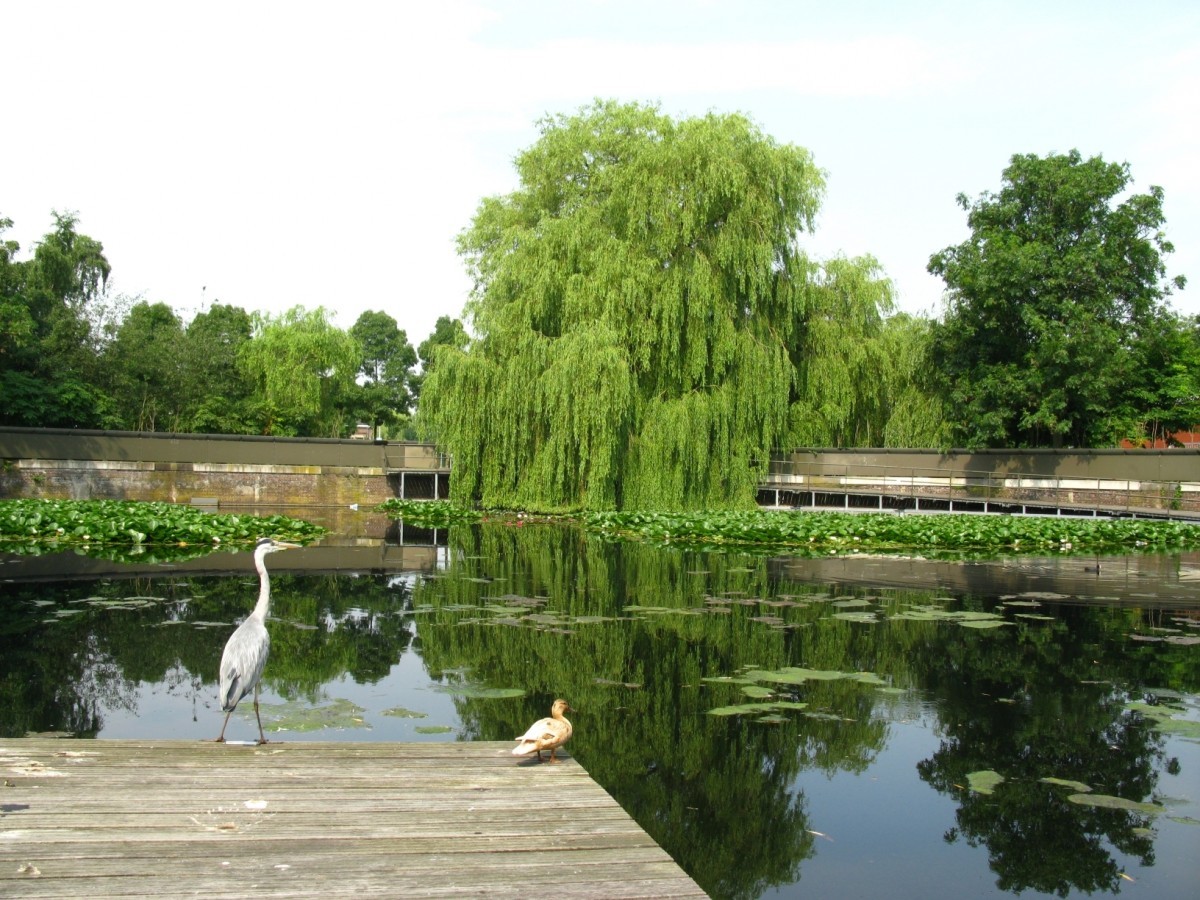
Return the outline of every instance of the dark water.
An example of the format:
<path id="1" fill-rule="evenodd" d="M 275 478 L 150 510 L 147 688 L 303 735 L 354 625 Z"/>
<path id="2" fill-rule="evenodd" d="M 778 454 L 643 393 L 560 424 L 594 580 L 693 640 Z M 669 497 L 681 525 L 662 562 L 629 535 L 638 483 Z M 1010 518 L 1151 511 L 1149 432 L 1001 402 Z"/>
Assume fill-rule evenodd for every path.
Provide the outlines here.
<path id="1" fill-rule="evenodd" d="M 264 723 L 272 740 L 510 740 L 562 695 L 577 709 L 570 752 L 712 896 L 896 897 L 1114 894 L 1160 898 L 1197 896 L 1200 861 L 1200 557 L 1127 557 L 1099 561 L 1074 558 L 957 563 L 872 558 L 806 560 L 607 544 L 559 526 L 457 528 L 444 546 L 423 548 L 343 533 L 314 548 L 273 555 L 272 655 L 264 678 Z M 77 557 L 5 558 L 0 566 L 0 737 L 55 730 L 84 737 L 212 739 L 222 727 L 214 681 L 224 640 L 252 605 L 258 588 L 246 554 L 224 554 L 169 566 L 118 566 Z M 248 741 L 257 734 L 250 706 L 235 712 L 227 737 Z M 989 770 L 1005 779 L 990 789 L 979 773 Z"/>

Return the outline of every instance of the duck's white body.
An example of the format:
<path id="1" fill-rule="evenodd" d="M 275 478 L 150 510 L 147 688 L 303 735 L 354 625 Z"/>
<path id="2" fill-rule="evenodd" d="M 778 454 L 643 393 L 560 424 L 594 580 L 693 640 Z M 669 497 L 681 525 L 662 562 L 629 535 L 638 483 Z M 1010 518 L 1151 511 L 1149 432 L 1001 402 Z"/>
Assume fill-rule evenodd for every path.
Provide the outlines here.
<path id="1" fill-rule="evenodd" d="M 525 734 L 517 738 L 518 744 L 512 751 L 513 755 L 524 756 L 536 753 L 540 761 L 542 751 L 550 751 L 550 762 L 557 762 L 555 750 L 566 742 L 572 736 L 573 726 L 562 714 L 566 711 L 573 711 L 565 700 L 559 699 L 552 704 L 551 717 L 540 719 L 530 727 Z"/>

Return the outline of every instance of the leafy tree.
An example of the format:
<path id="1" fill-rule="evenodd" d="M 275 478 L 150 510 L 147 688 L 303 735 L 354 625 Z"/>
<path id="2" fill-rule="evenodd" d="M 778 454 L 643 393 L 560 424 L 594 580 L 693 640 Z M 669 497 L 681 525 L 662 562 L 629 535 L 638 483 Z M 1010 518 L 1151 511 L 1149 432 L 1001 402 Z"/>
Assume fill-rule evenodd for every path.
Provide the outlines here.
<path id="1" fill-rule="evenodd" d="M 186 430 L 194 432 L 221 433 L 251 433 L 254 429 L 249 413 L 252 386 L 238 362 L 240 353 L 251 337 L 253 325 L 250 315 L 243 308 L 215 303 L 210 309 L 196 315 L 186 329 L 184 347 L 187 371 L 190 419 Z"/>
<path id="2" fill-rule="evenodd" d="M 411 376 L 410 385 L 414 403 L 418 401 L 424 380 L 435 364 L 437 355 L 442 347 L 449 347 L 459 350 L 465 350 L 470 340 L 462 321 L 448 316 L 440 316 L 435 324 L 434 331 L 416 348 L 421 366 L 421 373 Z"/>
<path id="3" fill-rule="evenodd" d="M 12 240 L 1 240 L 0 245 L 0 364 L 7 368 L 12 353 L 26 346 L 31 339 L 34 331 L 34 324 L 28 305 L 24 300 L 22 291 L 25 269 L 15 258 L 20 249 L 19 244 Z M 0 217 L 0 236 L 14 224 L 11 219 Z"/>
<path id="4" fill-rule="evenodd" d="M 1177 432 L 1195 430 L 1200 423 L 1200 316 L 1187 318 L 1170 313 L 1155 317 L 1145 332 L 1137 349 L 1129 393 L 1131 407 L 1129 432 L 1152 443 L 1159 440 L 1169 444 L 1174 440 L 1171 436 Z"/>
<path id="5" fill-rule="evenodd" d="M 405 331 L 398 328 L 396 320 L 384 312 L 367 311 L 361 314 L 350 330 L 350 334 L 362 348 L 363 359 L 359 369 L 360 383 L 354 393 L 356 411 L 359 418 L 376 426 L 402 426 L 407 420 L 412 400 L 409 385 L 412 374 L 411 369 L 417 362 L 417 354 L 409 342 Z"/>
<path id="6" fill-rule="evenodd" d="M 816 268 L 797 247 L 797 234 L 813 225 L 824 181 L 806 149 L 777 143 L 741 115 L 712 115 L 675 121 L 653 107 L 599 102 L 575 115 L 543 119 L 540 140 L 516 159 L 521 186 L 511 195 L 486 199 L 458 243 L 476 284 L 467 312 L 476 338 L 465 350 L 440 350 L 424 389 L 422 407 L 434 432 L 454 457 L 456 497 L 486 505 L 657 508 L 750 505 L 772 449 L 787 437 L 796 373 L 791 353 L 803 335 Z M 878 300 L 880 287 L 872 283 L 866 301 L 838 270 L 839 284 L 854 303 Z"/>
<path id="7" fill-rule="evenodd" d="M 184 332 L 181 320 L 170 307 L 163 303 L 150 304 L 141 302 L 134 305 L 104 353 L 115 407 L 123 427 L 141 431 L 185 431 L 184 354 Z"/>
<path id="8" fill-rule="evenodd" d="M 13 240 L 0 243 L 0 380 L 5 396 L 0 418 L 4 423 L 43 426 L 104 426 L 107 422 L 108 398 L 97 388 L 99 339 L 92 322 L 105 295 L 110 268 L 101 243 L 76 231 L 77 219 L 73 213 L 54 213 L 55 229 L 44 237 L 29 260 L 15 260 L 19 247 Z M 11 220 L 0 220 L 0 232 L 11 226 Z"/>
<path id="9" fill-rule="evenodd" d="M 1004 172 L 1000 193 L 985 192 L 973 203 L 963 194 L 957 200 L 968 215 L 971 238 L 932 255 L 928 268 L 947 284 L 947 313 L 933 336 L 932 357 L 952 411 L 954 436 L 968 446 L 1107 446 L 1128 432 L 1128 418 L 1116 412 L 1128 406 L 1127 392 L 1138 361 L 1137 347 L 1172 289 L 1184 287 L 1183 277 L 1167 282 L 1163 256 L 1174 249 L 1163 235 L 1162 189 L 1153 185 L 1147 193 L 1124 196 L 1131 179 L 1128 165 L 1083 158 L 1075 150 L 1065 155 L 1016 155 Z"/>
<path id="10" fill-rule="evenodd" d="M 323 307 L 308 312 L 301 307 L 294 307 L 277 317 L 256 313 L 252 317 L 254 334 L 241 350 L 239 361 L 244 373 L 254 386 L 258 430 L 266 434 L 321 436 L 341 436 L 349 427 L 345 410 L 335 402 L 347 394 L 360 365 L 361 349 L 352 337 L 331 324 Z"/>

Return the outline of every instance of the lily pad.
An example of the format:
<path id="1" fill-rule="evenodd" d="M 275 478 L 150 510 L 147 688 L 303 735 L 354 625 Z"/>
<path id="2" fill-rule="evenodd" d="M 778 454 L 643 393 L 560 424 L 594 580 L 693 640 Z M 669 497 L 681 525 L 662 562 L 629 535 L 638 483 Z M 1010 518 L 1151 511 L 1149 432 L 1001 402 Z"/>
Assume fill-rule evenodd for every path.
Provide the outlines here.
<path id="1" fill-rule="evenodd" d="M 757 684 L 751 684 L 743 687 L 741 692 L 748 697 L 758 699 L 764 699 L 772 696 L 774 692 L 770 689 Z"/>
<path id="2" fill-rule="evenodd" d="M 1054 777 L 1044 777 L 1038 780 L 1043 783 L 1066 787 L 1078 793 L 1088 793 L 1092 791 L 1092 787 L 1082 782 Z"/>
<path id="3" fill-rule="evenodd" d="M 1068 801 L 1079 805 L 1112 809 L 1119 809 L 1152 814 L 1162 813 L 1164 808 L 1156 804 L 1140 801 L 1135 801 L 1110 795 L 1087 793 L 1076 793 L 1067 797 Z"/>
<path id="4" fill-rule="evenodd" d="M 800 710 L 806 708 L 808 704 L 791 701 L 782 701 L 771 703 L 749 703 L 720 707 L 708 710 L 708 714 L 723 717 L 758 713 L 769 714 L 775 713 L 779 710 Z"/>
<path id="5" fill-rule="evenodd" d="M 260 711 L 263 719 L 271 724 L 268 730 L 281 731 L 311 732 L 332 728 L 340 729 L 351 728 L 369 728 L 364 719 L 365 709 L 345 699 L 336 699 L 330 703 L 314 707 L 297 702 L 278 704 L 260 704 Z"/>
<path id="6" fill-rule="evenodd" d="M 1003 776 L 992 770 L 981 770 L 967 774 L 967 779 L 971 790 L 981 794 L 992 794 L 995 788 L 1005 780 Z"/>
<path id="7" fill-rule="evenodd" d="M 397 707 L 385 710 L 381 714 L 388 716 L 402 718 L 427 718 L 427 713 L 416 711 L 401 707 Z"/>
<path id="8" fill-rule="evenodd" d="M 442 692 L 473 699 L 506 699 L 524 697 L 525 689 L 515 687 L 503 688 L 490 687 L 474 684 L 449 684 L 447 685 L 439 685 L 436 689 Z"/>
<path id="9" fill-rule="evenodd" d="M 428 726 L 419 726 L 413 729 L 415 732 L 421 734 L 440 734 L 449 733 L 454 730 L 452 727 L 444 725 L 432 725 Z"/>

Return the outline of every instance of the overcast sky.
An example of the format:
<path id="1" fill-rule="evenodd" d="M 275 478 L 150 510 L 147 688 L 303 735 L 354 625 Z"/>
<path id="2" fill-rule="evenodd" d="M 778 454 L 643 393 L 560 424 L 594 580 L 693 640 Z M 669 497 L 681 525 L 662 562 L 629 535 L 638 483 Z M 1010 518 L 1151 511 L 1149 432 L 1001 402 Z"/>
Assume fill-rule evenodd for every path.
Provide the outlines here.
<path id="1" fill-rule="evenodd" d="M 740 110 L 778 141 L 805 146 L 827 174 L 827 197 L 808 246 L 816 256 L 873 254 L 896 284 L 900 308 L 915 312 L 940 311 L 941 282 L 924 272 L 930 254 L 968 235 L 955 195 L 995 191 L 1012 154 L 1079 152 L 1130 164 L 1137 192 L 1159 184 L 1165 191 L 1166 235 L 1176 246 L 1167 269 L 1194 282 L 1172 302 L 1178 311 L 1200 314 L 1200 3 L 1128 2 L 807 2 L 803 0 L 580 0 L 279 3 L 69 2 L 0 0 L 5 89 L 0 147 L 0 211 L 26 256 L 52 223 L 51 209 L 78 213 L 80 230 L 103 242 L 117 293 L 174 306 L 186 320 L 215 301 L 276 314 L 294 305 L 327 307 L 344 329 L 368 308 L 389 312 L 417 345 L 441 315 L 460 316 L 470 286 L 453 244 L 483 197 L 514 190 L 513 157 L 537 139 L 536 121 L 546 113 L 574 112 L 595 98 L 656 102 L 673 117 Z"/>

